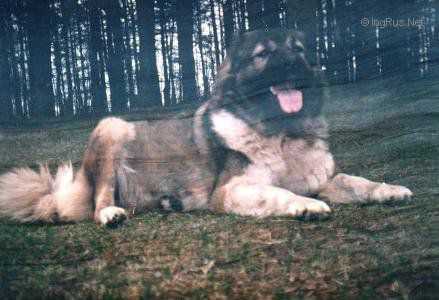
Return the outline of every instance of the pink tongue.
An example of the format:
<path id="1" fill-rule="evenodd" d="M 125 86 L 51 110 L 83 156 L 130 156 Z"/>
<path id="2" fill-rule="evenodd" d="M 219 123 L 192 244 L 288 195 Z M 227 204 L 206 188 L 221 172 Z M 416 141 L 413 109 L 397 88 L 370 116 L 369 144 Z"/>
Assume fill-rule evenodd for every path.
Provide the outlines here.
<path id="1" fill-rule="evenodd" d="M 301 91 L 292 89 L 287 89 L 289 90 L 285 90 L 279 91 L 276 95 L 276 96 L 282 109 L 285 113 L 295 113 L 300 111 L 303 105 L 303 96 Z"/>

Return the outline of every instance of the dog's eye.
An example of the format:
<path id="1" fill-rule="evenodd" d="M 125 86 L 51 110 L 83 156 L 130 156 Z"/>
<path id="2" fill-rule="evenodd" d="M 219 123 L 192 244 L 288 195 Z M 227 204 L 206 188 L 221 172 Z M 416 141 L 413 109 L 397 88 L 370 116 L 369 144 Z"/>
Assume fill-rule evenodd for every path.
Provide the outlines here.
<path id="1" fill-rule="evenodd" d="M 295 44 L 291 46 L 291 50 L 298 53 L 303 53 L 304 51 L 304 50 L 303 46 Z"/>
<path id="2" fill-rule="evenodd" d="M 265 58 L 269 56 L 270 55 L 270 51 L 266 50 L 264 50 L 260 52 L 255 55 L 254 57 L 261 58 Z"/>

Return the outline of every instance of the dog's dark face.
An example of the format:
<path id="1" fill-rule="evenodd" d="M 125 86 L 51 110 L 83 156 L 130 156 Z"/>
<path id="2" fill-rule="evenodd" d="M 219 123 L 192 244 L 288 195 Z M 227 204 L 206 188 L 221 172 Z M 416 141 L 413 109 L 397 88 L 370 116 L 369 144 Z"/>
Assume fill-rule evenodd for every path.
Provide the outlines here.
<path id="1" fill-rule="evenodd" d="M 275 30 L 271 31 L 255 31 L 244 34 L 229 51 L 228 59 L 219 74 L 219 86 L 223 89 L 222 94 L 234 98 L 230 102 L 231 110 L 233 110 L 248 122 L 263 129 L 266 133 L 275 134 L 281 131 L 296 134 L 299 129 L 297 124 L 305 118 L 314 117 L 320 114 L 323 96 L 322 83 L 319 73 L 307 62 L 302 33 L 293 31 Z"/>

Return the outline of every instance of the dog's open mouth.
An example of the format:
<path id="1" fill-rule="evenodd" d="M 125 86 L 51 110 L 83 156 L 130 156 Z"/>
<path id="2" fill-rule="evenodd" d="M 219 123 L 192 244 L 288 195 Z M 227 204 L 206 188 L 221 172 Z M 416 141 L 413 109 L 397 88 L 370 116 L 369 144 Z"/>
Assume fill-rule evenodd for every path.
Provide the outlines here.
<path id="1" fill-rule="evenodd" d="M 302 91 L 294 87 L 294 85 L 290 82 L 286 82 L 281 84 L 271 86 L 270 89 L 271 93 L 275 96 L 283 112 L 291 114 L 299 112 L 303 106 L 303 95 Z"/>

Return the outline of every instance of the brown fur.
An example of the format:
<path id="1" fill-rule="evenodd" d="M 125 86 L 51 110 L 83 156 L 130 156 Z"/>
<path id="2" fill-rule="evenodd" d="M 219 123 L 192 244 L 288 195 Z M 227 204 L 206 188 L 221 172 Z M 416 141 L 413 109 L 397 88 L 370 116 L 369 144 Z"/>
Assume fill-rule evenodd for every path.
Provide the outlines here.
<path id="1" fill-rule="evenodd" d="M 329 214 L 330 209 L 326 203 L 312 197 L 343 203 L 403 199 L 411 196 L 411 192 L 405 187 L 375 183 L 363 178 L 340 174 L 334 177 L 335 164 L 326 142 L 328 128 L 320 115 L 321 104 L 325 96 L 325 91 L 317 71 L 308 65 L 298 32 L 255 32 L 245 35 L 238 46 L 232 47 L 218 75 L 215 89 L 210 100 L 200 107 L 193 118 L 177 118 L 163 121 L 129 123 L 117 118 L 103 119 L 91 134 L 81 167 L 74 178 L 71 164 L 62 165 L 53 178 L 47 167 L 41 167 L 39 173 L 28 169 L 17 169 L 0 176 L 0 215 L 22 222 L 34 222 L 77 221 L 92 217 L 99 224 L 111 224 L 123 221 L 128 215 L 155 208 L 189 211 L 199 209 L 263 217 L 275 215 L 300 216 Z M 286 82 L 303 92 L 303 109 L 293 114 L 284 114 L 270 88 Z"/>
<path id="2" fill-rule="evenodd" d="M 121 167 L 121 154 L 123 145 L 131 140 L 135 139 L 135 130 L 133 125 L 117 118 L 107 118 L 100 122 L 91 135 L 87 150 L 86 150 L 83 162 L 84 169 L 89 177 L 92 178 L 95 184 L 94 191 L 95 212 L 94 217 L 96 222 L 100 222 L 99 214 L 100 210 L 106 207 L 115 205 L 114 196 L 116 180 L 115 175 L 115 171 Z"/>

